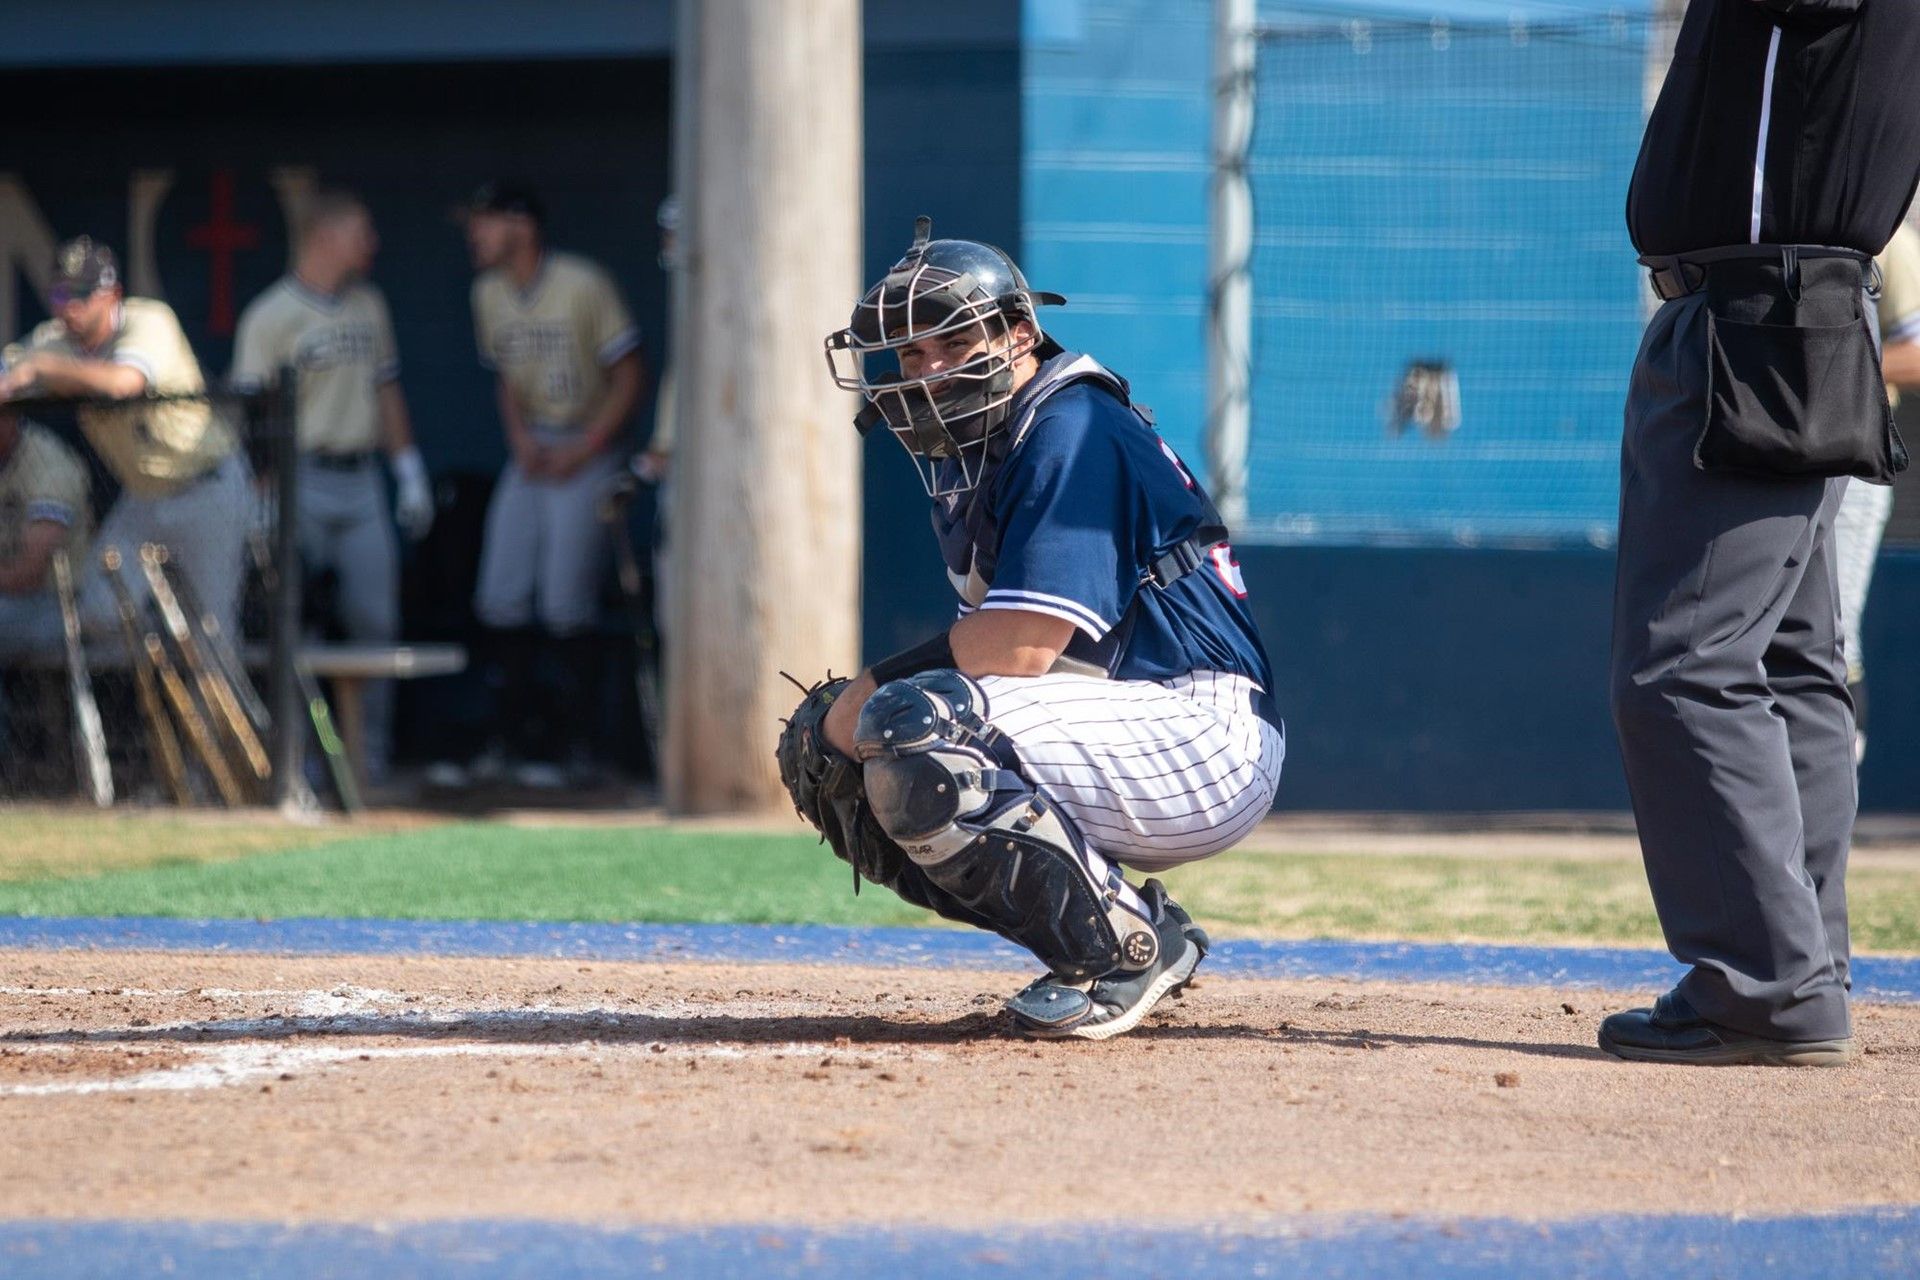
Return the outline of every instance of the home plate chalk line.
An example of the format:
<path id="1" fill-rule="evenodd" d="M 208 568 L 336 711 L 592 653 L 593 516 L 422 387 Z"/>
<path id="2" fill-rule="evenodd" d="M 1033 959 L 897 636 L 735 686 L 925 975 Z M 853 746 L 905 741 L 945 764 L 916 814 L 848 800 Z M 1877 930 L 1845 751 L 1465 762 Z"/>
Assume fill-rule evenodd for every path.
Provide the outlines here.
<path id="1" fill-rule="evenodd" d="M 73 1054 L 112 1054 L 116 1068 L 143 1057 L 166 1058 L 166 1064 L 130 1074 L 0 1083 L 0 1097 L 222 1089 L 354 1063 L 381 1060 L 440 1058 L 567 1058 L 579 1061 L 661 1055 L 676 1059 L 751 1059 L 831 1055 L 850 1064 L 939 1059 L 939 1048 L 904 1045 L 859 1046 L 803 1041 L 733 1044 L 633 1038 L 621 1033 L 621 1023 L 650 1018 L 786 1017 L 813 1010 L 807 1002 L 741 998 L 716 1001 L 686 999 L 616 1007 L 543 1003 L 487 1008 L 373 988 L 273 989 L 0 986 L 0 999 L 204 1000 L 215 1016 L 71 1030 L 19 1027 L 0 1033 L 0 1058 L 62 1057 L 62 1075 L 74 1073 Z M 546 1044 L 456 1037 L 539 1031 L 562 1019 L 589 1037 L 597 1025 L 619 1038 Z M 423 1030 L 445 1035 L 428 1043 L 400 1045 L 333 1045 L 296 1041 L 297 1036 L 419 1035 Z M 237 1006 L 286 1010 L 262 1016 L 220 1016 L 220 1010 Z M 201 1041 L 179 1040 L 183 1031 Z"/>

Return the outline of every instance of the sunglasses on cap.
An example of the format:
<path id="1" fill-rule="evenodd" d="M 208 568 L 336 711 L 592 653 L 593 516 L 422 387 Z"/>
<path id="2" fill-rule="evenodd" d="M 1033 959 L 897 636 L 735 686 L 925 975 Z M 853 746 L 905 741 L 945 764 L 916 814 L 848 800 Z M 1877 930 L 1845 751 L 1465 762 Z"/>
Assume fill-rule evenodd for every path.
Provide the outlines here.
<path id="1" fill-rule="evenodd" d="M 49 302 L 52 308 L 59 309 L 77 301 L 84 301 L 108 286 L 104 284 L 90 289 L 60 284 L 55 284 L 49 291 Z"/>

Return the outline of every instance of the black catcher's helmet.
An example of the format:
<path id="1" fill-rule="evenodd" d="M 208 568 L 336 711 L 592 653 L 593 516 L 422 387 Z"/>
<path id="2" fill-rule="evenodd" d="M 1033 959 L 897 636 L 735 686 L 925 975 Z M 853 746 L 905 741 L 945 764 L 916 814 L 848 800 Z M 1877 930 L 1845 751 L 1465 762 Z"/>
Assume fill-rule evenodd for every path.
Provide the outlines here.
<path id="1" fill-rule="evenodd" d="M 863 434 L 882 420 L 912 456 L 930 495 L 964 492 L 978 483 L 989 437 L 1005 420 L 1013 395 L 1013 366 L 1044 339 L 1034 311 L 1038 305 L 1065 304 L 1062 295 L 1032 290 L 1013 259 L 995 246 L 971 240 L 930 238 L 931 218 L 916 219 L 915 238 L 906 255 L 856 303 L 850 325 L 826 338 L 828 364 L 838 387 L 860 392 L 867 402 L 855 421 Z M 919 377 L 904 377 L 898 354 L 901 348 L 978 328 L 982 344 L 962 362 Z M 1016 320 L 1031 322 L 1035 343 L 1016 343 L 1012 332 Z"/>

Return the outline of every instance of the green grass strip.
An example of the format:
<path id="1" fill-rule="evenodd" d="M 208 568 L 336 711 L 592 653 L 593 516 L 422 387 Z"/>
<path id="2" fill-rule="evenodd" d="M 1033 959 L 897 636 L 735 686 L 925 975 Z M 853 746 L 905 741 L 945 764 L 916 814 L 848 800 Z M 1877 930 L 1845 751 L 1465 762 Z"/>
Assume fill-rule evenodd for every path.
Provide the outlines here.
<path id="1" fill-rule="evenodd" d="M 851 870 L 803 836 L 714 834 L 641 828 L 579 830 L 472 824 L 449 826 L 197 865 L 165 865 L 92 876 L 0 884 L 0 913 L 30 915 L 152 915 L 190 917 L 315 916 L 582 921 L 648 921 L 909 923 L 923 915 L 886 892 L 867 886 L 857 899 L 851 894 Z"/>
<path id="2" fill-rule="evenodd" d="M 197 864 L 178 863 L 0 883 L 0 914 L 283 918 L 293 916 L 747 923 L 924 924 L 935 920 L 871 885 L 854 898 L 850 870 L 808 837 L 647 827 L 589 829 L 469 824 L 435 827 Z M 1164 877 L 1177 897 L 1219 936 L 1370 938 L 1659 946 L 1660 938 L 1640 865 L 1629 860 L 1256 853 L 1242 851 L 1195 864 Z M 1920 952 L 1920 870 L 1858 867 L 1851 878 L 1854 941 L 1863 950 Z"/>

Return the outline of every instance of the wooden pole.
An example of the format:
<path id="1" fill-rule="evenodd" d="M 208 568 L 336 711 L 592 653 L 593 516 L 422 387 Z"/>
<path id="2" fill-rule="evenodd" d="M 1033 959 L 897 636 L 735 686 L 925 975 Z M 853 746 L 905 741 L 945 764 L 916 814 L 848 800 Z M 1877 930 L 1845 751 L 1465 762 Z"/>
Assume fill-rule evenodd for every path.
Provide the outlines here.
<path id="1" fill-rule="evenodd" d="M 677 438 L 672 525 L 674 631 L 668 646 L 665 790 L 672 811 L 697 815 L 784 807 L 772 756 L 779 720 L 798 698 L 780 671 L 808 680 L 853 670 L 858 656 L 860 487 L 853 403 L 828 380 L 821 339 L 844 325 L 861 287 L 861 25 L 859 0 L 706 0 L 681 6 L 676 99 L 684 264 L 676 279 Z"/>

